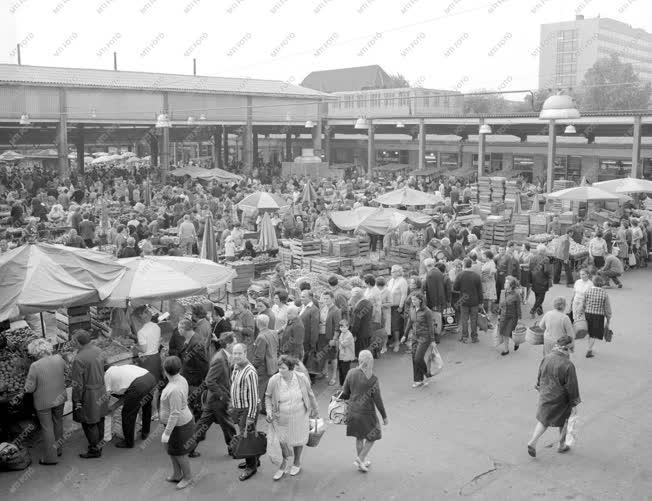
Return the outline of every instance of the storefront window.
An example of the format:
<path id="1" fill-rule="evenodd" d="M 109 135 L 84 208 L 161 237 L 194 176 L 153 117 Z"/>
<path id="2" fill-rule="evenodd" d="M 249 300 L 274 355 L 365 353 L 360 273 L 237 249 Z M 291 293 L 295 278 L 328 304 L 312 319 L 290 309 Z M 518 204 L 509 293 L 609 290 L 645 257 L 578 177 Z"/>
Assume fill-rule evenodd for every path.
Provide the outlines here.
<path id="1" fill-rule="evenodd" d="M 427 168 L 436 168 L 437 166 L 437 153 L 433 151 L 426 151 L 425 156 L 425 163 Z"/>
<path id="2" fill-rule="evenodd" d="M 441 156 L 441 167 L 446 170 L 452 170 L 457 169 L 458 165 L 458 153 L 441 153 L 440 158 Z"/>
<path id="3" fill-rule="evenodd" d="M 645 158 L 647 159 L 642 159 L 641 164 L 642 162 L 642 177 L 645 179 L 652 179 L 652 158 Z"/>
<path id="4" fill-rule="evenodd" d="M 513 170 L 523 177 L 527 182 L 532 182 L 533 177 L 533 173 L 534 157 L 530 156 L 514 156 L 513 161 Z"/>
<path id="5" fill-rule="evenodd" d="M 400 151 L 377 150 L 377 156 L 376 160 L 378 165 L 382 165 L 394 163 L 399 163 L 400 157 Z"/>
<path id="6" fill-rule="evenodd" d="M 484 161 L 483 172 L 487 173 L 492 172 L 491 167 L 491 155 L 489 154 L 485 154 L 484 159 Z M 472 163 L 475 170 L 477 171 L 478 163 L 478 154 L 474 154 Z"/>
<path id="7" fill-rule="evenodd" d="M 626 177 L 631 171 L 631 161 L 611 159 L 600 159 L 597 181 L 603 181 Z"/>

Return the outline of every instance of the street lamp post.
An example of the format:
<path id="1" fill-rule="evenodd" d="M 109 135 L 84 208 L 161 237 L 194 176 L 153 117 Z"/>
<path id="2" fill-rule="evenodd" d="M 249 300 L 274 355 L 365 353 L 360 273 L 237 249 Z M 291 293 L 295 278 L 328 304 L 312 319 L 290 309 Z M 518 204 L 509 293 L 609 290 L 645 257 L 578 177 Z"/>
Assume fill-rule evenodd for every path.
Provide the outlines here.
<path id="1" fill-rule="evenodd" d="M 548 120 L 548 156 L 547 163 L 546 190 L 549 194 L 552 190 L 554 166 L 556 152 L 556 129 L 555 131 L 556 120 L 568 120 L 580 118 L 580 114 L 572 97 L 568 95 L 560 93 L 549 97 L 545 100 L 539 118 L 543 120 Z"/>

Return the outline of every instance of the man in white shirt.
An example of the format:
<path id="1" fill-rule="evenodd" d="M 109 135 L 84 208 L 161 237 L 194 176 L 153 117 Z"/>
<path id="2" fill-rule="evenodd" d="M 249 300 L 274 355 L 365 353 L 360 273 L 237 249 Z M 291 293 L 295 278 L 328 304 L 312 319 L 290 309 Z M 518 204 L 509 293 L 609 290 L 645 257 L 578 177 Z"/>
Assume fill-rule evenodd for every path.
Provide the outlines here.
<path id="1" fill-rule="evenodd" d="M 115 444 L 117 448 L 133 448 L 134 440 L 136 419 L 139 411 L 142 406 L 142 425 L 141 436 L 144 441 L 149 434 L 150 430 L 152 405 L 152 394 L 156 384 L 155 378 L 147 369 L 134 365 L 111 366 L 105 373 L 104 380 L 107 392 L 119 398 L 118 402 L 113 406 L 113 410 L 121 404 L 123 405 L 121 414 L 124 439 Z"/>
<path id="2" fill-rule="evenodd" d="M 407 281 L 403 275 L 403 268 L 399 265 L 392 265 L 391 272 L 392 277 L 387 284 L 387 288 L 390 294 L 392 300 L 391 313 L 391 330 L 394 340 L 394 351 L 398 353 L 399 347 L 399 342 L 400 338 L 403 334 L 403 311 L 408 292 L 408 286 Z"/>
<path id="3" fill-rule="evenodd" d="M 161 361 L 159 352 L 160 348 L 161 331 L 159 326 L 151 321 L 151 314 L 146 306 L 140 306 L 134 310 L 133 315 L 139 322 L 143 324 L 137 333 L 137 343 L 134 347 L 134 354 L 139 357 L 139 365 L 149 371 L 155 378 L 158 382 L 162 378 L 161 369 Z"/>

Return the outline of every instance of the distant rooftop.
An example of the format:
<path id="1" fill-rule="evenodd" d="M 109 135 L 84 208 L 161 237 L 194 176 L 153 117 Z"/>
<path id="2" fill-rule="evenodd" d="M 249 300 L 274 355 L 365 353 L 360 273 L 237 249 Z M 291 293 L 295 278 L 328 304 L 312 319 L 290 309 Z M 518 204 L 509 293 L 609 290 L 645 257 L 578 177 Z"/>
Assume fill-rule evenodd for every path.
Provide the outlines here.
<path id="1" fill-rule="evenodd" d="M 392 85 L 392 77 L 387 73 L 378 65 L 371 65 L 369 66 L 363 66 L 311 72 L 301 83 L 302 86 L 319 91 L 328 93 L 348 91 L 357 91 L 378 88 L 386 88 Z"/>
<path id="2" fill-rule="evenodd" d="M 127 71 L 121 71 L 80 68 L 66 68 L 9 64 L 0 64 L 0 84 L 55 86 L 72 87 L 147 90 L 181 92 L 196 92 L 251 95 L 268 95 L 294 97 L 325 97 L 322 93 L 312 89 L 277 80 L 268 80 L 244 78 L 235 78 Z"/>

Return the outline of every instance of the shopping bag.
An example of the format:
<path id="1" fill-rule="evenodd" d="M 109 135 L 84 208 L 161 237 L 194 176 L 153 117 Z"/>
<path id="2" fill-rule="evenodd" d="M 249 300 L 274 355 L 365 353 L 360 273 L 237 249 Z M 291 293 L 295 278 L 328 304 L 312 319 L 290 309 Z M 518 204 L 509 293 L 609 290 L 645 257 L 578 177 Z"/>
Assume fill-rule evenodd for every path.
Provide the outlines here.
<path id="1" fill-rule="evenodd" d="M 577 440 L 577 436 L 579 423 L 579 420 L 576 414 L 569 416 L 567 424 L 566 436 L 565 441 L 565 445 L 570 447 L 574 446 Z"/>
<path id="2" fill-rule="evenodd" d="M 310 426 L 309 437 L 308 441 L 306 445 L 309 447 L 317 447 L 326 429 L 324 421 L 320 418 L 321 419 L 310 419 Z"/>
<path id="3" fill-rule="evenodd" d="M 491 334 L 493 342 L 494 347 L 498 347 L 503 343 L 503 339 L 501 335 L 497 326 L 492 326 L 492 327 L 488 332 L 488 334 Z"/>
<path id="4" fill-rule="evenodd" d="M 490 324 L 489 320 L 487 316 L 484 312 L 480 312 L 478 313 L 477 322 L 477 326 L 478 330 L 484 331 L 487 332 Z"/>
<path id="5" fill-rule="evenodd" d="M 585 337 L 588 333 L 588 324 L 586 320 L 578 320 L 574 322 L 575 338 L 576 339 L 581 339 Z"/>
<path id="6" fill-rule="evenodd" d="M 628 262 L 629 266 L 636 266 L 636 257 L 634 253 L 630 253 L 628 258 Z"/>
<path id="7" fill-rule="evenodd" d="M 279 436 L 276 427 L 273 423 L 269 423 L 267 433 L 267 454 L 271 462 L 276 465 L 280 465 L 282 463 L 283 459 Z"/>
<path id="8" fill-rule="evenodd" d="M 330 422 L 334 424 L 347 424 L 348 418 L 348 404 L 345 400 L 340 400 L 342 392 L 339 393 L 331 397 L 331 401 L 328 407 L 328 417 Z"/>
<path id="9" fill-rule="evenodd" d="M 431 377 L 437 375 L 442 371 L 444 364 L 443 360 L 438 350 L 436 343 L 432 342 L 426 353 L 425 361 L 428 368 L 428 371 Z"/>
<path id="10" fill-rule="evenodd" d="M 320 358 L 316 352 L 317 351 L 312 351 L 308 353 L 306 359 L 305 366 L 308 372 L 312 374 L 320 374 L 322 371 Z"/>
<path id="11" fill-rule="evenodd" d="M 244 459 L 250 457 L 256 457 L 266 454 L 267 440 L 265 433 L 256 431 L 248 433 L 247 437 L 240 435 L 233 436 L 230 446 L 232 453 L 232 457 L 235 459 Z"/>
<path id="12" fill-rule="evenodd" d="M 611 342 L 613 337 L 613 332 L 610 328 L 606 328 L 604 335 L 604 338 L 605 342 Z"/>

